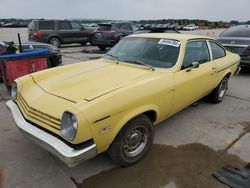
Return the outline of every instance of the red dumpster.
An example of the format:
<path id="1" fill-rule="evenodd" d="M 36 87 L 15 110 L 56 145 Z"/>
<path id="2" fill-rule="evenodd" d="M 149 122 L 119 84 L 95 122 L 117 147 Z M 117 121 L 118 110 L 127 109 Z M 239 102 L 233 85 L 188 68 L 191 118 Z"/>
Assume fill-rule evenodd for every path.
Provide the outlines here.
<path id="1" fill-rule="evenodd" d="M 2 77 L 4 82 L 8 89 L 10 89 L 12 84 L 15 79 L 28 74 L 42 70 L 47 69 L 48 67 L 48 49 L 41 49 L 43 50 L 38 50 L 16 54 L 15 54 L 0 56 L 1 67 Z"/>

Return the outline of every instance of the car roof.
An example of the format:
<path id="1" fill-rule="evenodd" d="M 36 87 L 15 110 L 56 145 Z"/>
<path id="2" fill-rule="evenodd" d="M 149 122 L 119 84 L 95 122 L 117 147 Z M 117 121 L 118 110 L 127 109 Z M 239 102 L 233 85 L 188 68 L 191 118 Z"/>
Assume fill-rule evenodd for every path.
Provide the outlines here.
<path id="1" fill-rule="evenodd" d="M 108 25 L 121 24 L 134 24 L 130 22 L 108 22 L 106 23 L 100 23 L 97 25 Z"/>
<path id="2" fill-rule="evenodd" d="M 233 28 L 250 28 L 250 25 L 240 25 L 231 27 L 231 28 L 235 27 Z"/>
<path id="3" fill-rule="evenodd" d="M 170 33 L 172 34 L 166 33 L 144 33 L 146 34 L 142 33 L 144 34 L 134 34 L 127 37 L 134 37 L 151 38 L 164 38 L 175 39 L 181 41 L 185 41 L 197 39 L 212 39 L 212 38 L 204 36 L 199 35 L 183 34 L 178 34 Z"/>
<path id="4" fill-rule="evenodd" d="M 31 21 L 35 21 L 38 22 L 47 21 L 71 21 L 73 20 L 61 19 L 35 19 Z"/>

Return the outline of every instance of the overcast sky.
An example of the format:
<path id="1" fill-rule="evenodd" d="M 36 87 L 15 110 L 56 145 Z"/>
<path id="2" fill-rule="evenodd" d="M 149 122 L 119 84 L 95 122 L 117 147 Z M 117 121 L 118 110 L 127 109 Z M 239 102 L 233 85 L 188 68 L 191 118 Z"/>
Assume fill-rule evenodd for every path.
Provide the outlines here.
<path id="1" fill-rule="evenodd" d="M 246 21 L 250 20 L 250 15 L 249 10 L 250 4 L 250 0 L 0 0 L 0 18 L 60 18 L 64 19 L 79 18 L 115 19 L 118 20 L 130 20 L 153 19 L 180 19 L 184 18 L 193 19 L 204 19 L 216 21 L 222 20 L 225 21 L 235 20 Z"/>

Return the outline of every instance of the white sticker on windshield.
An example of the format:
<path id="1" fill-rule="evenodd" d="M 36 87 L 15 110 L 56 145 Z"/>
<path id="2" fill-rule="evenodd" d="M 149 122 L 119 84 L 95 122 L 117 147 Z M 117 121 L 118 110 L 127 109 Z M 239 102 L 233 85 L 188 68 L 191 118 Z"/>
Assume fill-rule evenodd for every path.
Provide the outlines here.
<path id="1" fill-rule="evenodd" d="M 172 46 L 177 47 L 179 47 L 181 43 L 179 41 L 167 39 L 162 39 L 157 43 L 159 44 Z"/>

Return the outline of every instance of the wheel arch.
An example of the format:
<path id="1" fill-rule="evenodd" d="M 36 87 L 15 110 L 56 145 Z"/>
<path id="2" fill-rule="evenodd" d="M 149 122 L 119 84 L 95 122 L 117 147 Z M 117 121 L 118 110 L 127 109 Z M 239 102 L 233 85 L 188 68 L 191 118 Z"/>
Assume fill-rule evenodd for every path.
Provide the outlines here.
<path id="1" fill-rule="evenodd" d="M 152 121 L 153 125 L 155 125 L 158 119 L 159 113 L 159 108 L 153 105 L 149 105 L 151 106 L 146 106 L 139 108 L 137 108 L 133 110 L 126 113 L 123 117 L 114 127 L 110 141 L 110 145 L 113 142 L 117 135 L 126 124 L 131 120 L 141 115 L 145 115 Z"/>
<path id="2" fill-rule="evenodd" d="M 220 80 L 219 78 L 216 84 L 216 87 L 219 85 L 222 80 L 226 77 L 229 79 L 233 74 L 232 74 L 231 70 L 227 70 L 229 71 L 223 72 L 225 73 L 221 75 Z"/>

